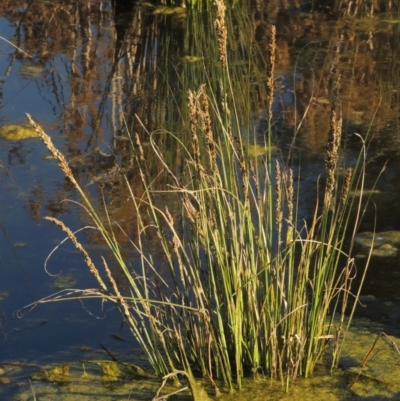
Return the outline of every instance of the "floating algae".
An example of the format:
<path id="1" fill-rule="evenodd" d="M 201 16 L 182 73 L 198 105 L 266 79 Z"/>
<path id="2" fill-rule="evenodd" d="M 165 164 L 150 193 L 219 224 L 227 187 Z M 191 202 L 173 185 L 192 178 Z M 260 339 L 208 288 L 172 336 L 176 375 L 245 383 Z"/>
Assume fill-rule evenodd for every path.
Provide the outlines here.
<path id="1" fill-rule="evenodd" d="M 185 16 L 186 12 L 186 10 L 184 7 L 176 6 L 156 6 L 153 12 L 155 14 L 168 15 L 172 15 Z"/>
<path id="2" fill-rule="evenodd" d="M 257 157 L 265 155 L 269 153 L 277 150 L 277 147 L 273 145 L 271 146 L 259 144 L 253 144 L 249 143 L 245 146 L 247 153 L 248 157 Z"/>
<path id="3" fill-rule="evenodd" d="M 35 380 L 45 380 L 51 382 L 63 382 L 68 381 L 69 377 L 69 371 L 73 363 L 69 363 L 67 364 L 61 364 L 54 367 L 47 368 L 33 374 L 31 378 Z"/>
<path id="4" fill-rule="evenodd" d="M 39 137 L 34 128 L 29 125 L 25 124 L 16 124 L 9 124 L 0 126 L 0 138 L 12 141 L 18 141 L 33 138 Z"/>
<path id="5" fill-rule="evenodd" d="M 156 5 L 151 2 L 142 1 L 144 2 L 140 2 L 140 6 L 145 7 L 152 9 L 154 14 L 165 15 L 185 16 L 186 14 L 186 8 L 181 6 L 172 6 Z"/>
<path id="6" fill-rule="evenodd" d="M 193 63 L 201 61 L 202 61 L 205 59 L 201 56 L 193 56 L 187 55 L 183 57 L 182 57 L 181 61 L 185 63 Z"/>
<path id="7" fill-rule="evenodd" d="M 64 289 L 76 287 L 77 281 L 72 274 L 62 274 L 58 276 L 53 280 L 53 286 L 58 289 Z"/>
<path id="8" fill-rule="evenodd" d="M 36 78 L 41 76 L 44 70 L 44 67 L 39 65 L 25 65 L 19 70 L 18 74 L 28 76 L 34 77 Z"/>
<path id="9" fill-rule="evenodd" d="M 372 246 L 372 255 L 379 257 L 393 257 L 397 255 L 399 250 L 400 242 L 400 231 L 392 230 L 378 233 L 368 232 L 359 233 L 355 239 L 356 243 L 364 247 L 370 249 Z"/>
<path id="10" fill-rule="evenodd" d="M 103 360 L 81 361 L 83 362 L 61 364 L 42 369 L 30 376 L 32 379 L 53 382 L 65 382 L 78 377 L 81 379 L 92 379 L 95 375 L 103 381 L 117 381 L 146 379 L 151 380 L 158 379 L 158 376 L 136 365 L 128 363 Z M 100 374 L 93 371 L 93 365 L 100 367 L 102 373 Z"/>
<path id="11" fill-rule="evenodd" d="M 86 363 L 90 363 L 98 365 L 101 369 L 103 374 L 103 380 L 114 381 L 120 380 L 124 380 L 128 378 L 143 379 L 157 379 L 156 375 L 136 365 L 122 362 L 111 361 L 105 360 L 95 360 L 93 361 L 86 361 Z"/>

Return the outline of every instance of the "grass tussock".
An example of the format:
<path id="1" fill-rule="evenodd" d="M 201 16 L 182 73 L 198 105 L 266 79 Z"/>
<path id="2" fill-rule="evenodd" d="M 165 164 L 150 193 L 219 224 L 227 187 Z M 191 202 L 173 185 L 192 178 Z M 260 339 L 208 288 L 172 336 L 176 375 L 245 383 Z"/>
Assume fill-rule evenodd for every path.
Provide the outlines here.
<path id="1" fill-rule="evenodd" d="M 287 384 L 299 375 L 308 377 L 329 351 L 331 369 L 337 365 L 342 340 L 349 323 L 345 321 L 345 311 L 355 273 L 353 259 L 347 250 L 351 249 L 361 213 L 360 204 L 356 205 L 349 195 L 351 189 L 362 189 L 363 152 L 355 168 L 347 170 L 339 181 L 338 164 L 341 136 L 341 114 L 337 105 L 338 85 L 333 91 L 330 133 L 326 156 L 325 184 L 318 182 L 313 217 L 308 221 L 301 221 L 298 208 L 302 195 L 298 179 L 291 166 L 283 162 L 272 150 L 272 115 L 275 30 L 272 30 L 267 82 L 269 127 L 265 135 L 265 155 L 257 159 L 248 156 L 237 107 L 231 86 L 229 61 L 226 55 L 226 32 L 223 2 L 217 1 L 216 31 L 220 56 L 220 94 L 213 93 L 206 85 L 188 92 L 188 130 L 190 134 L 190 145 L 186 146 L 175 137 L 185 162 L 183 171 L 178 173 L 166 162 L 154 136 L 149 133 L 153 154 L 162 164 L 171 181 L 167 191 L 175 196 L 178 214 L 157 204 L 157 194 L 139 136 L 132 134 L 132 143 L 144 191 L 142 198 L 132 197 L 138 216 L 138 238 L 132 245 L 140 255 L 141 269 L 129 270 L 113 233 L 111 221 L 102 222 L 73 175 L 64 157 L 53 145 L 50 138 L 28 117 L 38 133 L 57 160 L 62 170 L 82 196 L 84 205 L 112 251 L 128 285 L 128 290 L 121 290 L 104 260 L 104 275 L 93 264 L 83 249 L 85 258 L 101 289 L 97 295 L 117 304 L 121 312 L 157 374 L 176 376 L 176 372 L 185 371 L 195 398 L 204 400 L 204 394 L 191 379 L 196 376 L 208 378 L 215 388 L 221 381 L 230 388 L 241 385 L 244 376 L 261 372 Z M 156 231 L 163 259 L 149 252 L 148 239 Z M 53 218 L 75 243 L 74 234 Z M 160 274 L 160 263 L 167 267 Z M 142 217 L 145 208 L 148 216 Z"/>

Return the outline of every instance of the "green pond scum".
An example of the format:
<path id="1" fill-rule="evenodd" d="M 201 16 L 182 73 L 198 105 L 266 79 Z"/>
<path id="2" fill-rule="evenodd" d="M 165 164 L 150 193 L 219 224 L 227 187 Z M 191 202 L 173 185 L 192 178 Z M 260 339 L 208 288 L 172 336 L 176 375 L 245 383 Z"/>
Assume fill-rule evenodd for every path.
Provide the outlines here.
<path id="1" fill-rule="evenodd" d="M 245 148 L 249 157 L 256 158 L 261 156 L 271 154 L 269 153 L 274 152 L 278 149 L 276 146 L 272 145 L 271 146 L 260 144 L 250 144 L 250 143 L 245 146 Z"/>
<path id="2" fill-rule="evenodd" d="M 52 283 L 55 288 L 60 289 L 72 288 L 76 286 L 77 282 L 76 278 L 70 273 L 66 274 L 61 274 L 54 278 Z"/>
<path id="3" fill-rule="evenodd" d="M 355 239 L 355 242 L 360 245 L 367 253 L 371 249 L 372 256 L 381 257 L 393 257 L 397 256 L 399 252 L 400 242 L 400 231 L 390 230 L 391 231 L 379 232 L 375 233 L 371 232 L 362 232 L 358 234 Z"/>
<path id="4" fill-rule="evenodd" d="M 19 70 L 18 74 L 29 76 L 35 78 L 37 78 L 41 76 L 44 70 L 43 66 L 37 65 L 25 65 Z"/>
<path id="5" fill-rule="evenodd" d="M 339 369 L 334 374 L 329 374 L 322 364 L 309 379 L 297 379 L 287 392 L 279 383 L 272 381 L 260 371 L 244 380 L 242 390 L 230 393 L 221 385 L 221 396 L 214 398 L 212 390 L 206 381 L 198 381 L 207 390 L 210 398 L 224 401 L 245 401 L 251 399 L 255 401 L 319 401 L 396 400 L 400 398 L 400 357 L 398 349 L 399 337 L 382 334 L 384 326 L 373 322 L 368 319 L 355 319 L 346 341 Z M 56 365 L 41 369 L 30 375 L 31 383 L 23 376 L 24 368 L 12 371 L 9 365 L 0 366 L 0 381 L 3 385 L 3 390 L 10 386 L 18 385 L 21 390 L 12 400 L 19 401 L 33 400 L 32 394 L 36 394 L 37 400 L 48 399 L 60 401 L 68 401 L 72 400 L 87 401 L 92 400 L 101 401 L 126 400 L 153 400 L 161 386 L 161 380 L 137 365 L 106 360 L 85 360 L 78 362 Z M 181 381 L 183 390 L 171 399 L 190 401 L 191 397 L 183 375 Z M 180 389 L 168 382 L 158 395 L 159 399 Z M 365 367 L 361 365 L 365 359 Z"/>
<path id="6" fill-rule="evenodd" d="M 11 141 L 17 141 L 34 138 L 38 138 L 36 131 L 32 127 L 25 123 L 21 124 L 15 123 L 13 124 L 8 124 L 0 126 L 0 138 L 5 139 Z"/>

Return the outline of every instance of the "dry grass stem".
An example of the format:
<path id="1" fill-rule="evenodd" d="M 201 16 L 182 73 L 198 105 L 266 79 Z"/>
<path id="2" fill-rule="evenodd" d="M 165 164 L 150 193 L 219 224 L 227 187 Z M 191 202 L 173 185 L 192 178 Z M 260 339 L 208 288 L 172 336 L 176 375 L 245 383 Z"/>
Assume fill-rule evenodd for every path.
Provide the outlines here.
<path id="1" fill-rule="evenodd" d="M 337 115 L 336 106 L 339 87 L 339 81 L 337 81 L 335 87 L 332 102 L 332 106 L 330 120 L 330 126 L 325 165 L 326 175 L 325 198 L 325 207 L 328 209 L 332 209 L 335 207 L 334 202 L 334 194 L 336 183 L 336 169 L 339 156 L 339 152 L 342 130 L 342 117 Z"/>
<path id="2" fill-rule="evenodd" d="M 215 4 L 217 9 L 217 17 L 214 23 L 216 29 L 218 40 L 220 57 L 220 61 L 221 61 L 224 68 L 226 66 L 227 58 L 226 50 L 227 48 L 227 36 L 228 38 L 227 30 L 225 22 L 225 16 L 226 8 L 224 0 L 215 0 Z"/>
<path id="3" fill-rule="evenodd" d="M 294 190 L 293 175 L 293 171 L 290 167 L 286 173 L 287 202 L 287 210 L 288 208 L 287 224 L 286 245 L 289 246 L 293 240 L 293 236 L 294 220 L 293 222 L 294 214 L 293 216 L 294 208 Z"/>
<path id="4" fill-rule="evenodd" d="M 339 202 L 338 211 L 339 212 L 343 211 L 345 207 L 347 200 L 351 187 L 351 183 L 353 175 L 353 169 L 349 167 L 349 168 L 346 169 L 342 186 L 342 190 Z"/>
<path id="5" fill-rule="evenodd" d="M 275 64 L 276 42 L 276 26 L 272 25 L 271 29 L 269 45 L 269 62 L 267 72 L 267 81 L 266 85 L 267 91 L 268 119 L 270 121 L 272 121 L 272 108 L 274 93 L 274 74 Z"/>
<path id="6" fill-rule="evenodd" d="M 45 219 L 52 222 L 61 228 L 67 235 L 75 246 L 83 255 L 86 263 L 92 273 L 103 290 L 107 290 L 107 287 L 103 281 L 98 271 L 86 250 L 77 239 L 71 230 L 60 220 L 53 217 L 46 216 Z"/>
<path id="7" fill-rule="evenodd" d="M 11 42 L 4 38 L 5 37 L 0 36 L 0 39 L 4 41 L 15 48 L 16 49 L 21 53 L 27 57 L 32 59 L 33 57 L 23 50 Z"/>
<path id="8" fill-rule="evenodd" d="M 106 261 L 103 256 L 102 258 L 103 264 L 108 278 L 115 293 L 115 296 L 114 301 L 121 306 L 123 311 L 123 315 L 128 322 L 131 328 L 132 327 L 136 327 L 137 323 L 133 318 L 130 312 L 129 306 L 128 304 L 122 296 L 120 292 L 117 284 L 109 268 Z"/>
<path id="9" fill-rule="evenodd" d="M 29 114 L 26 114 L 27 117 L 31 125 L 32 125 L 39 136 L 43 141 L 49 150 L 57 161 L 62 171 L 71 181 L 75 187 L 80 188 L 74 177 L 67 161 L 63 154 L 55 147 L 50 137 L 43 130 L 32 118 Z"/>
<path id="10" fill-rule="evenodd" d="M 275 223 L 277 230 L 278 244 L 278 248 L 281 244 L 282 222 L 283 221 L 282 202 L 282 177 L 280 165 L 280 161 L 276 160 L 275 165 L 275 178 L 276 182 L 275 187 L 276 194 L 275 211 Z"/>

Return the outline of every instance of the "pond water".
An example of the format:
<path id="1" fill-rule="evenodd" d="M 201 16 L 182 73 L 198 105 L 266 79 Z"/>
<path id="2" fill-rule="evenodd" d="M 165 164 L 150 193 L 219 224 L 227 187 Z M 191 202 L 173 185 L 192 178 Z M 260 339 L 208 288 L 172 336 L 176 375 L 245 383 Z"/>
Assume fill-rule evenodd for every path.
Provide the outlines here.
<path id="1" fill-rule="evenodd" d="M 63 243 L 64 233 L 42 217 L 55 215 L 75 231 L 91 223 L 78 203 L 79 197 L 39 138 L 24 138 L 25 113 L 29 113 L 45 130 L 68 159 L 77 179 L 93 202 L 100 201 L 103 192 L 111 214 L 127 233 L 120 241 L 135 237 L 135 212 L 126 201 L 128 195 L 116 177 L 116 170 L 132 171 L 126 127 L 137 114 L 150 133 L 161 126 L 182 132 L 182 117 L 179 110 L 185 107 L 186 88 L 204 82 L 206 75 L 198 76 L 198 62 L 207 65 L 208 57 L 195 43 L 208 40 L 204 28 L 209 23 L 210 15 L 181 10 L 168 16 L 151 7 L 114 7 L 111 1 L 46 2 L 34 1 L 4 2 L 0 5 L 0 357 L 0 367 L 17 366 L 14 376 L 23 378 L 0 389 L 0 399 L 12 399 L 21 385 L 29 393 L 27 374 L 50 362 L 75 362 L 83 358 L 108 358 L 100 344 L 126 359 L 137 358 L 136 346 L 113 305 L 76 301 L 48 303 L 17 314 L 19 309 L 64 288 L 91 288 L 97 286 L 81 257 L 69 241 Z M 245 44 L 255 42 L 267 51 L 269 26 L 274 23 L 277 28 L 277 54 L 274 113 L 277 130 L 277 144 L 285 155 L 299 126 L 294 155 L 301 161 L 302 186 L 314 197 L 316 180 L 324 170 L 324 150 L 329 128 L 329 71 L 333 66 L 342 72 L 340 99 L 343 111 L 346 158 L 352 162 L 360 147 L 359 135 L 364 136 L 370 130 L 373 136 L 368 155 L 366 186 L 373 200 L 366 211 L 360 231 L 400 231 L 400 163 L 400 88 L 399 63 L 400 41 L 399 2 L 394 0 L 392 9 L 368 11 L 345 1 L 340 11 L 324 6 L 323 2 L 267 1 L 262 4 L 256 3 L 247 9 L 252 30 L 247 35 L 240 31 L 239 19 L 232 22 L 239 45 L 231 44 L 231 54 L 244 52 Z M 397 337 L 400 323 L 400 263 L 396 257 L 373 257 L 363 292 L 366 308 L 359 308 L 358 316 L 371 321 L 370 335 L 364 344 L 365 354 L 381 330 Z M 108 254 L 94 229 L 87 228 L 77 235 L 87 246 L 95 261 Z M 266 111 L 260 108 L 263 93 L 260 89 L 251 102 L 252 116 L 256 125 L 262 123 Z M 341 380 L 333 379 L 337 391 L 321 390 L 326 399 L 345 399 L 350 396 Z M 142 192 L 139 177 L 131 176 L 130 183 L 133 194 Z M 299 206 L 304 219 L 313 213 L 311 201 Z M 166 138 L 163 143 L 167 159 L 176 157 Z M 364 250 L 360 246 L 358 262 L 362 269 Z M 366 333 L 365 320 L 360 320 L 360 333 Z M 399 386 L 395 383 L 389 398 L 397 393 Z M 375 187 L 374 182 L 384 165 L 384 171 Z M 143 390 L 142 400 L 153 397 Z M 13 137 L 4 133 L 12 125 Z M 65 399 L 60 392 L 52 399 Z M 356 329 L 351 341 L 358 342 Z M 46 258 L 54 251 L 45 267 Z M 136 263 L 132 252 L 131 264 Z"/>

